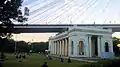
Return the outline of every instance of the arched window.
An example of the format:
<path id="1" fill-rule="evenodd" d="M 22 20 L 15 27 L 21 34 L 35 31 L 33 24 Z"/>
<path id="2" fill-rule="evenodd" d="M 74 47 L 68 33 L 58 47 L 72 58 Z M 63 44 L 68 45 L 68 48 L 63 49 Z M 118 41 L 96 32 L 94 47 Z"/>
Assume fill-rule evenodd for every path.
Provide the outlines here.
<path id="1" fill-rule="evenodd" d="M 108 42 L 105 42 L 105 52 L 109 52 L 109 47 Z"/>

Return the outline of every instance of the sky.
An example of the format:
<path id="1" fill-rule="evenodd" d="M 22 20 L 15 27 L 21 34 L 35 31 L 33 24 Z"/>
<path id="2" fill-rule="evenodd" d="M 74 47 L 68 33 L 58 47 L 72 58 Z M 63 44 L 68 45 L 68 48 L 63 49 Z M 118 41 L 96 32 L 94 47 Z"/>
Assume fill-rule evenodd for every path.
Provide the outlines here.
<path id="1" fill-rule="evenodd" d="M 53 36 L 57 33 L 23 33 L 19 34 L 13 34 L 13 37 L 11 37 L 18 41 L 22 41 L 23 40 L 27 42 L 47 42 L 50 36 Z"/>
<path id="2" fill-rule="evenodd" d="M 26 17 L 28 17 L 28 21 L 23 23 L 26 24 L 93 24 L 95 22 L 97 24 L 119 24 L 120 22 L 120 0 L 24 0 L 21 8 L 24 9 L 24 7 L 28 7 L 30 11 L 30 15 Z M 34 41 L 47 41 L 49 36 L 54 35 L 56 34 L 52 33 L 36 33 L 27 34 L 24 33 L 17 35 L 17 39 L 19 40 L 32 41 L 32 38 L 35 38 Z M 114 33 L 113 36 L 116 36 L 120 38 L 120 33 Z M 16 39 L 15 35 L 13 38 Z"/>

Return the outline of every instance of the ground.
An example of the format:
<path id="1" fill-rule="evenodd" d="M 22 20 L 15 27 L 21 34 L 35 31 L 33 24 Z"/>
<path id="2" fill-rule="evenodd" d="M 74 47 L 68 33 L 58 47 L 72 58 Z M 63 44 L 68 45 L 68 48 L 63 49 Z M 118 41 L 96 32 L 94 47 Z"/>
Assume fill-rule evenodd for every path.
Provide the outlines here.
<path id="1" fill-rule="evenodd" d="M 19 62 L 15 59 L 15 55 L 13 54 L 6 54 L 8 58 L 8 61 L 7 59 L 4 63 L 3 61 L 3 66 L 6 67 L 41 67 L 41 66 L 45 61 L 48 62 L 48 67 L 79 67 L 81 65 L 86 63 L 87 62 L 83 62 L 72 60 L 72 63 L 67 63 L 67 60 L 64 60 L 66 61 L 62 63 L 62 61 L 61 63 L 59 59 L 49 60 L 45 60 L 44 61 L 45 57 L 38 54 L 34 54 L 30 56 L 26 56 L 28 57 L 22 61 L 24 62 Z"/>

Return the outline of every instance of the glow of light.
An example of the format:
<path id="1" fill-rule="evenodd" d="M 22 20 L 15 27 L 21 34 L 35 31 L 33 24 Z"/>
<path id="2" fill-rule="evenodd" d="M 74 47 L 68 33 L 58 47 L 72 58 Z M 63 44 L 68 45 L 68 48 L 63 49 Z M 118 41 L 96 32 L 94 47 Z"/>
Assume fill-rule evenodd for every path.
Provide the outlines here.
<path id="1" fill-rule="evenodd" d="M 118 45 L 116 46 L 120 48 L 120 44 L 116 44 Z"/>

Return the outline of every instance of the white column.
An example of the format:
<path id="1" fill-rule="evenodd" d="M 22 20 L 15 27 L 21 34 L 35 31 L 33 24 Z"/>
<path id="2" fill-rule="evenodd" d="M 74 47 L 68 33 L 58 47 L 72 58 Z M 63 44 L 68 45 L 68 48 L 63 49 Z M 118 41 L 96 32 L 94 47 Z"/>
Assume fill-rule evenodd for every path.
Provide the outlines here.
<path id="1" fill-rule="evenodd" d="M 111 37 L 110 42 L 110 52 L 113 52 L 113 42 Z"/>
<path id="2" fill-rule="evenodd" d="M 91 44 L 91 36 L 89 36 L 89 40 L 88 47 L 89 51 L 88 49 L 89 55 L 89 57 L 92 57 L 92 53 Z"/>
<path id="3" fill-rule="evenodd" d="M 60 41 L 58 41 L 58 55 L 60 55 Z"/>
<path id="4" fill-rule="evenodd" d="M 48 48 L 50 51 L 51 53 L 51 40 L 49 40 L 49 48 Z"/>
<path id="5" fill-rule="evenodd" d="M 67 41 L 66 44 L 67 42 L 66 49 L 67 47 L 66 51 L 68 57 L 69 49 L 69 38 L 67 38 Z"/>
<path id="6" fill-rule="evenodd" d="M 55 45 L 54 43 L 54 52 L 55 50 L 54 54 L 56 54 L 56 41 L 54 41 Z"/>
<path id="7" fill-rule="evenodd" d="M 68 47 L 68 56 L 71 56 L 71 42 L 70 38 L 68 38 L 69 42 Z"/>
<path id="8" fill-rule="evenodd" d="M 59 39 L 59 56 L 61 53 L 61 41 Z"/>
<path id="9" fill-rule="evenodd" d="M 61 39 L 60 41 L 60 56 L 61 54 Z"/>
<path id="10" fill-rule="evenodd" d="M 61 40 L 61 55 L 63 55 L 63 40 Z"/>
<path id="11" fill-rule="evenodd" d="M 103 45 L 105 45 L 103 36 L 101 36 L 100 40 L 101 38 L 101 52 L 105 52 L 105 46 Z"/>
<path id="12" fill-rule="evenodd" d="M 56 41 L 56 56 L 58 53 L 58 41 Z"/>
<path id="13" fill-rule="evenodd" d="M 52 54 L 54 54 L 54 42 L 52 40 Z"/>
<path id="14" fill-rule="evenodd" d="M 56 51 L 55 52 L 56 56 L 57 54 L 57 41 L 54 43 L 56 43 L 55 48 Z"/>
<path id="15" fill-rule="evenodd" d="M 55 53 L 55 40 L 54 42 L 54 55 Z"/>
<path id="16" fill-rule="evenodd" d="M 60 41 L 58 41 L 58 55 L 60 55 Z"/>
<path id="17" fill-rule="evenodd" d="M 53 54 L 53 49 L 52 51 L 53 48 L 53 44 L 51 40 L 51 54 Z"/>
<path id="18" fill-rule="evenodd" d="M 52 55 L 52 42 L 50 42 L 50 52 Z"/>
<path id="19" fill-rule="evenodd" d="M 57 41 L 57 55 L 59 55 L 59 41 Z"/>
<path id="20" fill-rule="evenodd" d="M 52 45 L 53 49 L 52 48 L 53 51 L 53 55 L 54 53 L 54 40 Z"/>
<path id="21" fill-rule="evenodd" d="M 62 55 L 64 55 L 64 38 L 62 41 Z"/>
<path id="22" fill-rule="evenodd" d="M 89 49 L 89 47 L 88 49 L 89 45 L 88 42 L 89 44 L 88 40 L 89 42 L 88 37 L 85 38 L 84 47 L 84 55 L 87 57 L 89 57 L 89 51 L 88 53 Z M 78 48 L 79 48 L 79 47 L 78 46 Z M 79 55 L 79 52 L 78 53 Z"/>
<path id="23" fill-rule="evenodd" d="M 68 41 L 66 37 L 65 42 L 65 56 L 69 55 L 68 54 Z"/>
<path id="24" fill-rule="evenodd" d="M 65 38 L 64 41 L 64 45 L 63 54 L 65 57 Z"/>
<path id="25" fill-rule="evenodd" d="M 61 55 L 63 55 L 63 40 L 61 40 Z"/>
<path id="26" fill-rule="evenodd" d="M 55 51 L 54 48 L 55 42 L 53 40 L 53 55 Z"/>
<path id="27" fill-rule="evenodd" d="M 97 45 L 98 51 L 98 57 L 100 57 L 101 53 L 101 45 L 100 36 L 98 36 L 97 39 L 97 43 L 98 47 Z"/>

